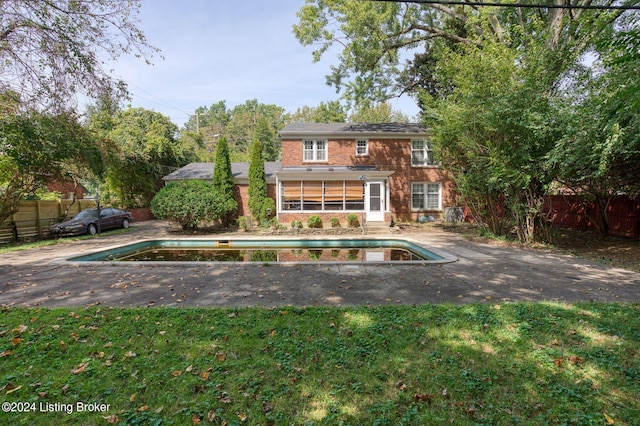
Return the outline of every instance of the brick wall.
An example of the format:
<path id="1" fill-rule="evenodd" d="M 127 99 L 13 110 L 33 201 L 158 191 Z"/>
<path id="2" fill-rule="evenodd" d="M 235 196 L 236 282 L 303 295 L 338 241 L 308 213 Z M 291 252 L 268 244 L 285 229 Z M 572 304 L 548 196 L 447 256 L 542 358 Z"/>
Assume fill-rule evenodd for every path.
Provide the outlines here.
<path id="1" fill-rule="evenodd" d="M 248 188 L 248 184 L 242 184 L 238 185 L 234 185 L 234 189 L 236 200 L 238 204 L 238 216 L 247 216 L 251 215 L 248 204 L 249 200 Z M 276 184 L 267 184 L 267 195 L 275 201 L 276 199 Z"/>
<path id="2" fill-rule="evenodd" d="M 420 215 L 430 215 L 441 219 L 445 207 L 456 205 L 454 185 L 446 172 L 439 167 L 411 167 L 411 144 L 410 139 L 381 139 L 369 138 L 369 154 L 365 156 L 357 156 L 355 139 L 327 139 L 327 162 L 303 162 L 303 149 L 301 140 L 282 140 L 283 166 L 375 166 L 377 170 L 388 171 L 394 171 L 389 179 L 390 199 L 390 208 L 394 221 L 415 221 Z M 442 211 L 411 211 L 411 182 L 442 182 Z M 306 218 L 309 214 L 301 214 L 297 214 Z M 285 213 L 289 215 L 294 213 Z"/>

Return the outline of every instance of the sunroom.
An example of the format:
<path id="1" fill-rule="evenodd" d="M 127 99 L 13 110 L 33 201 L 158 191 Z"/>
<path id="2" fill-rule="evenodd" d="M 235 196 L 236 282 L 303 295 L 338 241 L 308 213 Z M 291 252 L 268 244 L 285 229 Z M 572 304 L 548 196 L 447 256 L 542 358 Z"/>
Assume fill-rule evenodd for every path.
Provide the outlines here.
<path id="1" fill-rule="evenodd" d="M 302 220 L 312 215 L 319 215 L 328 222 L 332 217 L 343 219 L 352 213 L 357 213 L 360 217 L 368 222 L 390 222 L 389 189 L 389 177 L 394 171 L 380 171 L 372 167 L 344 167 L 286 167 L 276 173 L 276 185 L 278 220 L 284 222 L 296 219 Z"/>

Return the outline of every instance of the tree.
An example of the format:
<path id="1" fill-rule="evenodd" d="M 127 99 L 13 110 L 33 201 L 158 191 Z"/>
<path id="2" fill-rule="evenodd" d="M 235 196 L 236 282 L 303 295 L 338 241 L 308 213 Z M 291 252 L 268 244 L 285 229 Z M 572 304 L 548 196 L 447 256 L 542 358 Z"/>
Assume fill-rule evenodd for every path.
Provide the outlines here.
<path id="1" fill-rule="evenodd" d="M 113 1 L 109 0 L 76 1 L 46 0 L 32 1 L 26 0 L 0 1 L 0 14 L 2 21 L 0 28 L 0 79 L 2 91 L 13 91 L 19 94 L 21 100 L 25 105 L 58 111 L 73 107 L 73 103 L 80 92 L 94 98 L 108 92 L 119 98 L 127 94 L 126 82 L 113 77 L 105 65 L 108 60 L 114 60 L 123 54 L 134 54 L 148 60 L 159 51 L 148 43 L 143 33 L 135 25 L 140 3 L 134 0 Z"/>
<path id="2" fill-rule="evenodd" d="M 0 127 L 2 131 L 0 138 L 0 223 L 17 211 L 19 201 L 26 196 L 32 195 L 45 184 L 52 180 L 74 180 L 91 175 L 101 175 L 104 171 L 101 152 L 95 148 L 93 135 L 80 125 L 76 117 L 69 113 L 55 115 L 32 111 L 18 113 L 12 108 L 17 106 L 5 98 L 0 100 L 2 111 L 0 115 Z"/>
<path id="3" fill-rule="evenodd" d="M 316 107 L 304 106 L 299 108 L 289 117 L 288 122 L 307 123 L 341 123 L 346 121 L 347 115 L 342 105 L 337 101 L 330 101 L 326 103 L 322 102 Z"/>
<path id="4" fill-rule="evenodd" d="M 265 158 L 268 162 L 279 159 L 280 151 L 278 132 L 284 127 L 286 117 L 284 109 L 278 106 L 263 104 L 254 99 L 228 110 L 224 101 L 213 104 L 210 108 L 200 107 L 185 125 L 185 129 L 192 132 L 197 129 L 202 136 L 204 144 L 208 151 L 213 151 L 220 137 L 226 137 L 229 147 L 230 156 L 233 161 L 247 161 L 250 157 L 250 145 L 256 138 L 260 139 L 263 145 Z M 209 155 L 205 153 L 201 156 L 205 158 Z"/>
<path id="5" fill-rule="evenodd" d="M 266 176 L 264 166 L 262 145 L 260 141 L 256 140 L 252 145 L 251 154 L 251 159 L 249 169 L 249 183 L 248 194 L 249 198 L 248 203 L 249 209 L 252 215 L 260 221 L 264 220 L 263 204 L 268 197 L 267 189 Z"/>
<path id="6" fill-rule="evenodd" d="M 227 215 L 234 206 L 208 182 L 196 180 L 170 182 L 156 194 L 151 202 L 151 211 L 158 219 L 165 219 L 178 224 L 185 230 L 196 229 L 200 223 L 213 222 Z"/>
<path id="7" fill-rule="evenodd" d="M 556 84 L 558 79 L 592 44 L 595 39 L 609 35 L 613 30 L 613 24 L 623 14 L 622 10 L 592 10 L 561 8 L 538 9 L 530 8 L 505 8 L 449 6 L 440 4 L 416 4 L 409 2 L 384 2 L 353 0 L 334 1 L 310 0 L 298 11 L 299 22 L 292 28 L 296 37 L 303 46 L 319 46 L 313 52 L 313 58 L 316 62 L 335 45 L 339 45 L 338 64 L 331 67 L 331 74 L 327 76 L 327 83 L 340 91 L 344 90 L 344 96 L 357 104 L 363 101 L 384 101 L 404 93 L 417 96 L 423 92 L 447 94 L 447 82 L 439 77 L 437 56 L 442 47 L 470 44 L 482 46 L 484 36 L 508 43 L 514 49 L 527 50 L 533 35 L 546 49 L 537 49 L 539 66 L 546 68 L 545 82 L 550 85 Z M 578 6 L 591 4 L 591 0 L 579 0 L 571 4 Z M 604 6 L 617 4 L 616 0 L 605 0 L 598 3 Z M 627 0 L 626 5 L 638 5 L 640 0 Z M 565 4 L 558 0 L 552 3 Z"/>
<path id="8" fill-rule="evenodd" d="M 601 65 L 598 73 L 573 90 L 565 103 L 564 120 L 565 133 L 550 153 L 547 164 L 555 173 L 556 178 L 564 187 L 569 188 L 582 197 L 587 216 L 602 234 L 609 234 L 607 210 L 613 198 L 621 194 L 626 194 L 632 198 L 637 197 L 640 191 L 640 85 L 637 76 L 640 71 L 640 32 L 637 25 L 639 17 L 628 18 L 628 30 L 620 31 L 610 39 L 604 40 L 597 45 Z"/>
<path id="9" fill-rule="evenodd" d="M 392 122 L 401 123 L 408 123 L 410 118 L 401 112 L 393 109 L 389 103 L 385 102 L 378 103 L 366 102 L 361 102 L 354 113 L 350 115 L 349 120 L 350 122 L 373 123 L 388 123 Z"/>
<path id="10" fill-rule="evenodd" d="M 141 108 L 131 108 L 119 112 L 114 116 L 112 129 L 103 136 L 112 141 L 118 153 L 111 157 L 108 167 L 105 187 L 116 203 L 124 207 L 147 207 L 154 195 L 163 185 L 162 177 L 174 170 L 195 160 L 195 146 L 188 144 L 182 145 L 177 138 L 177 126 L 166 117 L 159 113 Z"/>
<path id="11" fill-rule="evenodd" d="M 508 233 L 514 225 L 521 242 L 549 239 L 544 194 L 552 179 L 541 164 L 558 136 L 552 99 L 540 84 L 541 78 L 521 62 L 527 58 L 517 57 L 518 53 L 498 41 L 492 42 L 485 39 L 482 48 L 470 44 L 448 52 L 441 68 L 453 84 L 453 90 L 445 99 L 433 100 L 432 107 L 436 117 L 432 120 L 434 131 L 433 140 L 443 163 L 452 174 L 461 196 L 476 217 L 489 226 L 491 231 L 497 234 Z"/>
<path id="12" fill-rule="evenodd" d="M 227 204 L 235 204 L 235 209 L 229 210 L 228 214 L 221 217 L 224 225 L 228 226 L 232 215 L 236 213 L 237 209 L 237 203 L 235 199 L 234 185 L 230 159 L 227 141 L 225 137 L 221 137 L 218 143 L 216 153 L 213 177 L 213 185 L 216 190 L 224 199 Z"/>

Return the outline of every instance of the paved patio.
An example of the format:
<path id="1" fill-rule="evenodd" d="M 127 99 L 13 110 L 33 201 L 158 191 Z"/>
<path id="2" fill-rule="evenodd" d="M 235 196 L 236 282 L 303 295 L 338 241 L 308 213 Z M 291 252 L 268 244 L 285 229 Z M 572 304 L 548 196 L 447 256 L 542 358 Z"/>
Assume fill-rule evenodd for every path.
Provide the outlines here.
<path id="1" fill-rule="evenodd" d="M 0 255 L 0 306 L 86 306 L 96 304 L 125 307 L 146 306 L 204 307 L 209 306 L 294 306 L 329 305 L 334 306 L 445 303 L 493 303 L 523 301 L 585 301 L 640 302 L 640 273 L 609 267 L 570 256 L 470 242 L 457 235 L 433 230 L 424 231 L 408 230 L 394 236 L 411 240 L 452 254 L 458 258 L 456 262 L 439 265 L 370 265 L 366 264 L 330 265 L 236 265 L 212 264 L 168 266 L 107 264 L 98 266 L 65 263 L 59 261 L 70 256 L 146 239 L 154 239 L 172 236 L 165 221 L 139 222 L 133 232 Z M 230 238 L 229 234 L 214 237 Z"/>

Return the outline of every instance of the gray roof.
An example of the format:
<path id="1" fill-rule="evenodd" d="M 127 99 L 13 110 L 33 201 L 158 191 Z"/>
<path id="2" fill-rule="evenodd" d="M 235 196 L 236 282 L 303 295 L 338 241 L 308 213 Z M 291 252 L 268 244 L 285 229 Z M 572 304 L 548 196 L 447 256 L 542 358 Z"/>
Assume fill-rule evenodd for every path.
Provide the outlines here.
<path id="1" fill-rule="evenodd" d="M 203 180 L 213 180 L 214 162 L 203 162 L 201 163 L 191 163 L 179 169 L 164 177 L 163 180 L 167 181 L 196 179 Z M 232 173 L 234 180 L 248 180 L 249 162 L 239 162 L 231 164 Z M 275 181 L 275 176 L 274 172 L 282 168 L 282 162 L 264 162 L 267 181 Z"/>
<path id="2" fill-rule="evenodd" d="M 427 128 L 421 124 L 415 123 L 291 123 L 281 130 L 280 134 L 282 138 L 309 135 L 361 136 L 369 135 L 374 136 L 386 136 L 388 137 L 401 135 L 408 136 L 424 135 L 427 134 Z"/>

